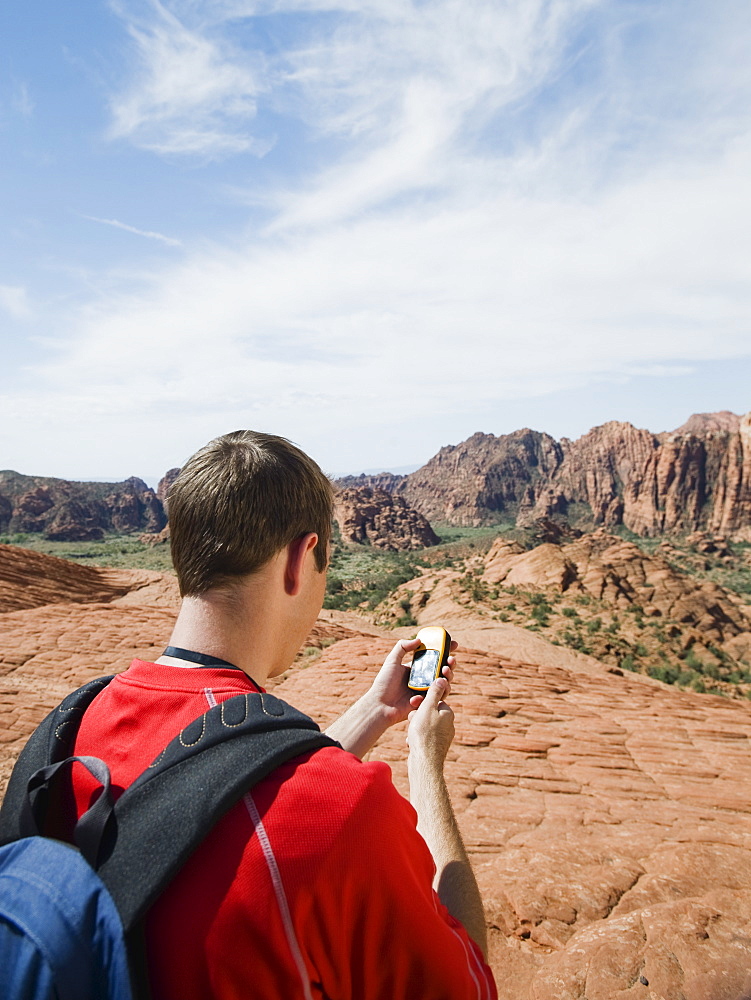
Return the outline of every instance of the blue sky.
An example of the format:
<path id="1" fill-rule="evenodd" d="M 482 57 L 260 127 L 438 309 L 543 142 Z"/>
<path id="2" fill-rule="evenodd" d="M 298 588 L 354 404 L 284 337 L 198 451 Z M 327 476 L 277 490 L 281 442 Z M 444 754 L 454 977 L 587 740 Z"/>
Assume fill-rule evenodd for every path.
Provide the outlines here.
<path id="1" fill-rule="evenodd" d="M 72 478 L 141 476 L 153 480 L 217 433 L 246 426 L 290 436 L 335 474 L 418 464 L 477 430 L 503 434 L 524 425 L 572 438 L 611 418 L 665 431 L 699 410 L 751 410 L 751 9 L 746 2 L 579 0 L 116 0 L 42 1 L 0 9 L 0 129 L 4 238 L 0 243 L 0 468 Z"/>

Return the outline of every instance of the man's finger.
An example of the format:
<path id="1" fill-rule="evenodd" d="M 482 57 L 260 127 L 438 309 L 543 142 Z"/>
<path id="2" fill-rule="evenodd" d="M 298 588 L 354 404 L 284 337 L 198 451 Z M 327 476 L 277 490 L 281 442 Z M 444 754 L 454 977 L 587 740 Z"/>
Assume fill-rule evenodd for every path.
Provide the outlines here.
<path id="1" fill-rule="evenodd" d="M 448 688 L 448 683 L 444 677 L 438 677 L 429 687 L 425 695 L 424 703 L 430 708 L 436 708 L 438 704 L 442 699 Z"/>

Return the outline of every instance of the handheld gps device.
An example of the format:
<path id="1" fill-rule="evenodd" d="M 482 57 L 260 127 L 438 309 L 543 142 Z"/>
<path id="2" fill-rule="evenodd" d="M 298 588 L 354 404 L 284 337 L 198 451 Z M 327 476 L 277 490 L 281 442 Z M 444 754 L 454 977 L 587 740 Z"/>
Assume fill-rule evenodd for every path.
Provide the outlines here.
<path id="1" fill-rule="evenodd" d="M 416 637 L 422 644 L 414 653 L 408 683 L 409 689 L 416 692 L 426 692 L 434 680 L 441 676 L 442 669 L 447 663 L 451 645 L 451 637 L 445 629 L 439 626 L 428 626 L 419 630 Z"/>

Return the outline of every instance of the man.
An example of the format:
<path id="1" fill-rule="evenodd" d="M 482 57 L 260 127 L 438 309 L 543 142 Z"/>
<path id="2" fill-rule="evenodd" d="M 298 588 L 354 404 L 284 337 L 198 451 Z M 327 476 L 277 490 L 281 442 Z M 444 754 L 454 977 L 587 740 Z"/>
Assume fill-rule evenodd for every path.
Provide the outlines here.
<path id="1" fill-rule="evenodd" d="M 418 642 L 401 640 L 392 650 L 369 691 L 327 730 L 341 744 L 298 756 L 262 781 L 218 823 L 151 910 L 146 921 L 147 962 L 154 1000 L 209 1000 L 215 998 L 370 1000 L 495 998 L 495 985 L 485 961 L 486 943 L 481 899 L 456 825 L 443 778 L 443 763 L 453 736 L 453 714 L 443 699 L 450 686 L 451 666 L 424 696 L 409 696 L 402 659 Z M 283 438 L 240 430 L 211 442 L 188 461 L 168 493 L 172 552 L 183 601 L 167 652 L 154 663 L 136 660 L 97 696 L 83 718 L 74 753 L 99 755 L 109 765 L 115 790 L 126 788 L 188 723 L 228 697 L 257 690 L 289 667 L 321 609 L 325 589 L 333 499 L 330 482 L 311 459 Z M 387 765 L 360 760 L 388 727 L 408 718 L 410 805 L 394 790 Z M 76 766 L 73 787 L 79 816 L 94 795 L 93 779 Z"/>

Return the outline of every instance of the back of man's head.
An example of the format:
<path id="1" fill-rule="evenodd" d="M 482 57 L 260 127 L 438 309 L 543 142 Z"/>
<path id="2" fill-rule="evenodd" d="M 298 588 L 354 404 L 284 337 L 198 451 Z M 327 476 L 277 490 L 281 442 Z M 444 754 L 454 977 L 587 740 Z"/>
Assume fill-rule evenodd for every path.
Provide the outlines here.
<path id="1" fill-rule="evenodd" d="M 319 536 L 315 554 L 317 568 L 322 572 L 327 562 L 333 505 L 333 485 L 310 457 L 284 438 L 243 429 L 227 434 L 208 443 L 187 461 L 167 493 L 172 557 L 182 596 L 194 595 L 231 583 L 233 579 L 255 572 L 291 541 L 313 531 Z"/>

